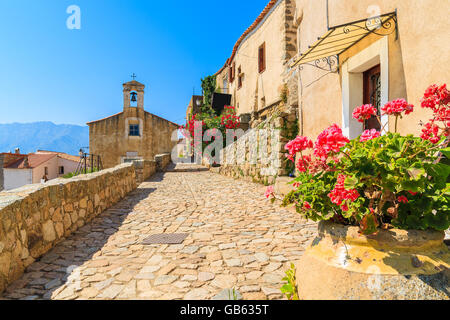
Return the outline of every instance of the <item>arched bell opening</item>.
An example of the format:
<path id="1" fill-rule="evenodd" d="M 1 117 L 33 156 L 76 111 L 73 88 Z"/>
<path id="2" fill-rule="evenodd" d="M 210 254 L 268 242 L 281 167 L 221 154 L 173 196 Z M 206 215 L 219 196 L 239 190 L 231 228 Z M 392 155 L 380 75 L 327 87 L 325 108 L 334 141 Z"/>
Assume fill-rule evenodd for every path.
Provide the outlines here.
<path id="1" fill-rule="evenodd" d="M 135 91 L 131 91 L 130 94 L 130 107 L 137 107 L 138 105 L 138 93 Z"/>

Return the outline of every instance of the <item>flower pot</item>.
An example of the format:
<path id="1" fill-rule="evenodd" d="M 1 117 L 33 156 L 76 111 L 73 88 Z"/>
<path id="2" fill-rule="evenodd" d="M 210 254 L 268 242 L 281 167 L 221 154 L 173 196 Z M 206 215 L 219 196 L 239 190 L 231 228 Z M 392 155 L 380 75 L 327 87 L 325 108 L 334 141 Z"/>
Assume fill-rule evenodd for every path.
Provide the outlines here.
<path id="1" fill-rule="evenodd" d="M 296 276 L 300 299 L 313 300 L 395 300 L 450 299 L 450 293 L 449 281 L 450 277 L 450 253 L 448 248 L 444 243 L 444 232 L 431 231 L 403 230 L 396 229 L 381 231 L 376 235 L 370 236 L 360 235 L 358 227 L 352 227 L 326 222 L 320 222 L 318 229 L 318 235 L 300 260 L 296 262 Z"/>

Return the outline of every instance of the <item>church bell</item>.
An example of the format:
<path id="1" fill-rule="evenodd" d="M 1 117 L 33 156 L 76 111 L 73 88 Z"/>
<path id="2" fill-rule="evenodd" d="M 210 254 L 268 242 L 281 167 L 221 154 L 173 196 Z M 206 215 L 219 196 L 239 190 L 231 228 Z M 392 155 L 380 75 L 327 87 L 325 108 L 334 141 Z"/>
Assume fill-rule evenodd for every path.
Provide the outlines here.
<path id="1" fill-rule="evenodd" d="M 137 102 L 137 96 L 136 98 L 137 94 L 134 92 L 132 92 L 131 95 L 131 102 Z"/>

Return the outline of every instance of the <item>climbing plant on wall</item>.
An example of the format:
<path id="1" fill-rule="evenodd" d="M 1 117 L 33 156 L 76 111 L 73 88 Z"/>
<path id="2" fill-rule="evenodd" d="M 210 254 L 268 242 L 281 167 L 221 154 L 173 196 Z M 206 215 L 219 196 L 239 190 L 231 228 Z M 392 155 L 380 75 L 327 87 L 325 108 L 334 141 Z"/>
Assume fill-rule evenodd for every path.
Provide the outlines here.
<path id="1" fill-rule="evenodd" d="M 203 92 L 204 99 L 204 103 L 202 107 L 202 111 L 205 112 L 212 110 L 211 108 L 212 100 L 212 96 L 215 91 L 216 87 L 216 77 L 215 75 L 211 75 L 201 79 L 201 85 Z"/>

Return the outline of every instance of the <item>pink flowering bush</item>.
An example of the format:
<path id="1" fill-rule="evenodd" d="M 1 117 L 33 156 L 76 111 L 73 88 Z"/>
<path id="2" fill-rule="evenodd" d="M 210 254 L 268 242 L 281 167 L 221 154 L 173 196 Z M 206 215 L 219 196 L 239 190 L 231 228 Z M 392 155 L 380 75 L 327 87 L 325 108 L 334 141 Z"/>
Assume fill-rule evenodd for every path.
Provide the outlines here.
<path id="1" fill-rule="evenodd" d="M 326 220 L 348 225 L 359 225 L 363 234 L 374 234 L 381 228 L 420 229 L 447 230 L 450 225 L 450 185 L 449 181 L 450 169 L 448 159 L 450 152 L 448 145 L 450 118 L 449 109 L 450 95 L 445 86 L 433 86 L 428 88 L 422 100 L 422 107 L 433 110 L 433 117 L 423 127 L 423 135 L 419 138 L 412 135 L 403 136 L 396 133 L 398 120 L 414 111 L 414 106 L 401 99 L 391 101 L 381 108 L 382 113 L 395 117 L 395 132 L 388 132 L 384 134 L 374 129 L 364 131 L 361 136 L 351 141 L 343 135 L 342 130 L 335 124 L 320 134 L 314 143 L 306 137 L 298 137 L 286 146 L 292 161 L 297 157 L 296 166 L 300 174 L 292 183 L 295 189 L 284 198 L 284 205 L 295 205 L 298 212 L 315 221 Z M 361 123 L 374 116 L 381 122 L 374 107 L 368 104 L 355 109 L 353 117 Z"/>
<path id="2" fill-rule="evenodd" d="M 435 85 L 430 86 L 426 91 L 421 103 L 421 106 L 432 110 L 433 116 L 424 126 L 421 137 L 425 140 L 427 140 L 435 144 L 439 143 L 442 136 L 448 137 L 450 134 L 450 91 L 446 89 L 446 84 L 439 87 Z"/>

